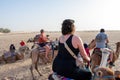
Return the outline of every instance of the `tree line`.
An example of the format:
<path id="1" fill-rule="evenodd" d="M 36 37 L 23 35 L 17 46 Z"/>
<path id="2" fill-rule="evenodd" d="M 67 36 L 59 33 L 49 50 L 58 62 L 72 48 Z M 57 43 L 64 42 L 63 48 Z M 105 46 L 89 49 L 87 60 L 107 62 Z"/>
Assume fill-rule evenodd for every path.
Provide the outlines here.
<path id="1" fill-rule="evenodd" d="M 0 32 L 3 33 L 7 33 L 11 32 L 11 30 L 7 28 L 0 28 Z"/>

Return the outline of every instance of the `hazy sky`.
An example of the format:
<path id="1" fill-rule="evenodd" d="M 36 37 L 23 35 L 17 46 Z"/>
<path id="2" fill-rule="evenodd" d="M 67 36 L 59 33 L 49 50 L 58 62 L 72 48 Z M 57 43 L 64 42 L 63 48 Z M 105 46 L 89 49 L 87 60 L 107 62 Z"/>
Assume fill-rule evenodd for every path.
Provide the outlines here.
<path id="1" fill-rule="evenodd" d="M 107 30 L 120 30 L 120 0 L 0 0 L 0 27 L 4 28 L 8 28 L 12 30 L 13 31 L 38 31 L 42 28 L 46 30 L 47 31 L 60 31 L 61 29 L 61 24 L 64 19 L 69 19 L 67 18 L 73 19 L 75 20 L 75 24 L 78 31 L 81 30 L 99 30 L 100 28 L 104 28 Z"/>

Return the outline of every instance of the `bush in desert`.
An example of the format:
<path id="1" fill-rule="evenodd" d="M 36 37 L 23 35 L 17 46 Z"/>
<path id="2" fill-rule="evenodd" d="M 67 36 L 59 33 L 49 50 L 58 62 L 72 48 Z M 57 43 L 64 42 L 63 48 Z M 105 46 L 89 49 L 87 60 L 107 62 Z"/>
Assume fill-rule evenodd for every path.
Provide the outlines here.
<path id="1" fill-rule="evenodd" d="M 6 28 L 4 29 L 5 28 L 0 28 L 0 32 L 4 33 L 8 33 L 12 31 L 11 30 Z"/>

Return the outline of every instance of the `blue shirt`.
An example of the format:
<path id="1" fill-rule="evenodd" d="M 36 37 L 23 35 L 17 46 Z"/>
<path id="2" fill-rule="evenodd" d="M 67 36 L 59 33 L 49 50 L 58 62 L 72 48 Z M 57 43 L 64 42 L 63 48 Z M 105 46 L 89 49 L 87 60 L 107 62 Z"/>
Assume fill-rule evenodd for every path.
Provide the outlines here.
<path id="1" fill-rule="evenodd" d="M 106 39 L 108 38 L 106 34 L 104 32 L 100 32 L 102 33 L 97 34 L 96 39 L 96 47 L 99 48 L 105 48 L 106 46 Z"/>

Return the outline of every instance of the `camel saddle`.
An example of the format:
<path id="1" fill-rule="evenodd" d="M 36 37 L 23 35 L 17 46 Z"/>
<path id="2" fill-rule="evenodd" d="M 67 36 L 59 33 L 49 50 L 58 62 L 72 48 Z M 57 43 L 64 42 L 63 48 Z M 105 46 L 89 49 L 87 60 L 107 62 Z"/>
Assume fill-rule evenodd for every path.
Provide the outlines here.
<path id="1" fill-rule="evenodd" d="M 93 54 L 94 54 L 98 53 L 96 54 L 100 56 L 101 58 L 102 56 L 102 52 L 100 48 L 95 48 L 93 52 Z"/>
<path id="2" fill-rule="evenodd" d="M 54 72 L 52 75 L 52 78 L 55 80 L 75 80 L 70 78 L 69 78 L 59 75 L 58 74 Z"/>
<path id="3" fill-rule="evenodd" d="M 15 56 L 15 52 L 12 52 L 8 51 L 9 52 L 5 52 L 3 55 L 5 59 L 9 57 Z"/>
<path id="4" fill-rule="evenodd" d="M 110 49 L 106 48 L 95 48 L 93 54 L 98 54 L 101 58 L 100 66 L 98 67 L 106 67 L 107 65 L 107 61 L 110 54 Z"/>
<path id="5" fill-rule="evenodd" d="M 106 48 L 101 48 L 102 53 L 102 57 L 101 62 L 99 67 L 106 67 L 107 65 L 107 61 L 110 54 L 109 50 L 110 52 L 110 49 Z"/>
<path id="6" fill-rule="evenodd" d="M 41 47 L 37 48 L 39 49 L 40 53 L 46 52 L 45 48 Z"/>

